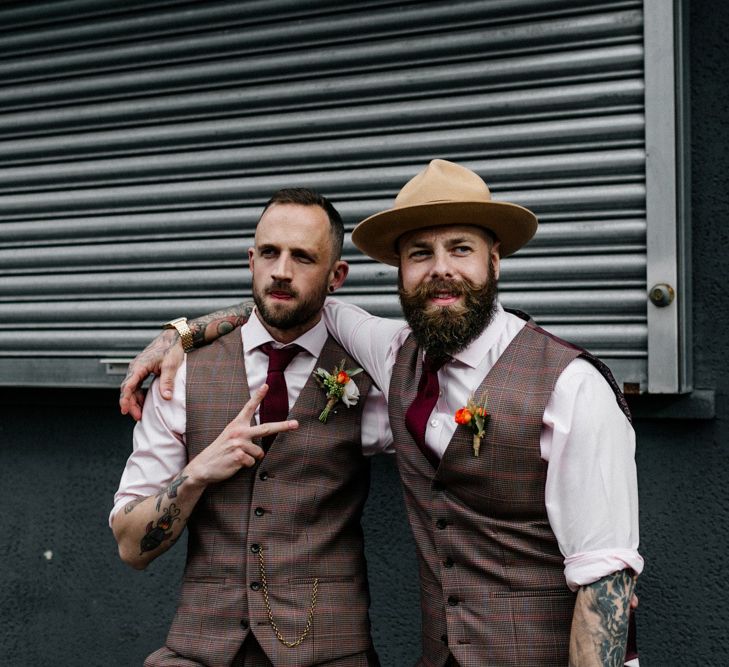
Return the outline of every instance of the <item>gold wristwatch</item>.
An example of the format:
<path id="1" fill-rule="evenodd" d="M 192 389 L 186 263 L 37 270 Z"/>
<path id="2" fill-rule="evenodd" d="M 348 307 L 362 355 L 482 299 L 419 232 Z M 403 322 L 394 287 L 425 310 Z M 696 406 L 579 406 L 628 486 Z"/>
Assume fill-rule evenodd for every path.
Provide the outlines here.
<path id="1" fill-rule="evenodd" d="M 174 329 L 178 332 L 184 351 L 189 352 L 194 349 L 192 332 L 187 322 L 187 318 L 183 317 L 176 318 L 164 324 L 162 329 Z"/>

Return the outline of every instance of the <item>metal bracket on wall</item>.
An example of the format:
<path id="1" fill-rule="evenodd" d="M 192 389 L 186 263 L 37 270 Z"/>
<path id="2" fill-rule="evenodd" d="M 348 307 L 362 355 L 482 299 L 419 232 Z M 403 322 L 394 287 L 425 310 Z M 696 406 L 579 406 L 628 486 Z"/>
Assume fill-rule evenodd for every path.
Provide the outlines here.
<path id="1" fill-rule="evenodd" d="M 648 319 L 648 394 L 675 394 L 688 393 L 693 389 L 691 311 L 690 195 L 689 150 L 687 39 L 687 3 L 682 1 L 644 0 L 644 23 L 646 146 L 646 186 Z"/>
<path id="2" fill-rule="evenodd" d="M 129 364 L 132 360 L 132 358 L 103 358 L 99 360 L 99 364 L 105 364 L 105 371 L 107 375 L 125 375 Z"/>

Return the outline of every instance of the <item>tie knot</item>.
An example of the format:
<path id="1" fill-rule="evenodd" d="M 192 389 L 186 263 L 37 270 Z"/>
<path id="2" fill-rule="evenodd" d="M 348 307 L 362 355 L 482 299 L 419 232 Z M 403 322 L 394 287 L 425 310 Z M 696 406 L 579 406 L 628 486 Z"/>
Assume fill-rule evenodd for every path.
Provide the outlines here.
<path id="1" fill-rule="evenodd" d="M 269 372 L 284 371 L 293 358 L 303 349 L 295 344 L 280 348 L 275 348 L 272 343 L 266 343 L 259 348 L 269 357 Z"/>
<path id="2" fill-rule="evenodd" d="M 448 360 L 448 356 L 442 357 L 431 357 L 430 355 L 426 354 L 423 361 L 423 371 L 427 373 L 436 373 Z"/>

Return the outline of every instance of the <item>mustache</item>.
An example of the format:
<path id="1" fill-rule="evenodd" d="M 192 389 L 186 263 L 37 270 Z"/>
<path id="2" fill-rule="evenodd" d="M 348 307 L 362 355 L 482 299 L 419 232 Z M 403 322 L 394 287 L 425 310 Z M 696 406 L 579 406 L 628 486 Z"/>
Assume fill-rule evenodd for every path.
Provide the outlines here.
<path id="1" fill-rule="evenodd" d="M 298 297 L 298 291 L 292 288 L 290 284 L 284 281 L 273 280 L 270 285 L 265 288 L 264 293 L 269 294 L 276 292 L 283 293 L 295 298 Z"/>
<path id="2" fill-rule="evenodd" d="M 447 293 L 453 296 L 466 296 L 468 292 L 477 289 L 477 286 L 466 279 L 458 280 L 447 280 L 439 278 L 429 282 L 420 284 L 409 290 L 401 290 L 407 297 L 421 300 L 425 300 L 437 296 L 438 294 Z"/>

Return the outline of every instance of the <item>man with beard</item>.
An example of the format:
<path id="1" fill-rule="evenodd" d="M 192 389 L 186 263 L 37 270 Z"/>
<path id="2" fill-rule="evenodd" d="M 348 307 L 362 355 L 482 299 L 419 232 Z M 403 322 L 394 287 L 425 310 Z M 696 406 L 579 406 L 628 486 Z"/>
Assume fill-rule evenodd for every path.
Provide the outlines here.
<path id="1" fill-rule="evenodd" d="M 243 326 L 209 346 L 190 353 L 174 379 L 175 400 L 163 401 L 155 381 L 134 434 L 134 450 L 125 468 L 110 519 L 123 561 L 140 570 L 168 549 L 188 526 L 187 562 L 177 611 L 165 646 L 146 658 L 146 667 L 174 667 L 200 665 L 373 667 L 379 664 L 370 640 L 369 597 L 360 518 L 369 487 L 369 455 L 384 448 L 391 442 L 382 395 L 346 352 L 330 337 L 320 316 L 326 295 L 342 285 L 349 268 L 340 258 L 344 231 L 340 216 L 328 200 L 307 189 L 290 189 L 278 191 L 267 204 L 256 228 L 255 246 L 248 251 L 256 310 Z M 334 378 L 323 388 L 317 382 L 321 369 Z M 332 398 L 338 399 L 326 420 L 319 417 Z M 188 336 L 183 320 L 172 323 Z"/>
<path id="2" fill-rule="evenodd" d="M 494 665 L 619 665 L 635 658 L 632 648 L 626 655 L 630 603 L 636 576 L 644 567 L 638 548 L 638 518 L 634 436 L 625 402 L 607 368 L 588 353 L 547 333 L 522 314 L 505 311 L 496 299 L 500 261 L 526 244 L 537 230 L 536 216 L 523 207 L 493 200 L 485 183 L 472 170 L 436 159 L 402 188 L 393 208 L 365 219 L 353 230 L 353 242 L 369 256 L 399 268 L 400 298 L 408 325 L 373 317 L 351 305 L 331 302 L 324 308 L 328 329 L 359 360 L 379 386 L 388 388 L 389 413 L 407 508 L 420 562 L 423 655 L 420 664 L 428 667 Z M 128 401 L 133 386 L 126 386 L 122 398 Z"/>

